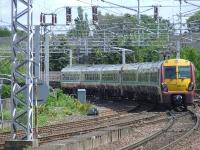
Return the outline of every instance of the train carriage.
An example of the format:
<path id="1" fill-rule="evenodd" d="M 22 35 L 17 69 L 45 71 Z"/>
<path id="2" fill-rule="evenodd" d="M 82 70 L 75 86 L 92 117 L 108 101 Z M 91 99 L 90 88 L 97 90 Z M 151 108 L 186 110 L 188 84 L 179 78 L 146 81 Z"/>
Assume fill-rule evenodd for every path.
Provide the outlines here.
<path id="1" fill-rule="evenodd" d="M 83 66 L 73 66 L 75 67 L 70 68 L 72 67 L 67 67 L 63 69 L 62 68 L 61 81 L 61 86 L 64 87 L 68 87 L 69 89 L 72 88 L 76 88 L 80 85 L 81 79 L 81 68 L 85 67 Z"/>
<path id="2" fill-rule="evenodd" d="M 195 81 L 194 72 L 194 65 L 190 61 L 182 59 L 172 59 L 164 61 L 158 62 L 137 63 L 120 65 L 122 64 L 114 65 L 81 65 L 69 67 L 62 69 L 61 74 L 61 84 L 62 88 L 70 90 L 71 89 L 75 90 L 79 88 L 86 88 L 88 93 L 92 94 L 101 93 L 101 95 L 117 96 L 123 96 L 131 98 L 135 97 L 135 95 L 139 95 L 147 98 L 151 98 L 152 101 L 170 106 L 178 106 L 180 105 L 184 107 L 193 103 Z"/>
<path id="3" fill-rule="evenodd" d="M 163 62 L 162 67 L 162 73 L 161 71 L 162 76 L 161 79 L 162 95 L 164 103 L 168 104 L 169 105 L 190 105 L 193 103 L 194 95 L 195 80 L 194 71 L 194 66 L 190 61 L 182 59 L 170 59 L 172 60 L 167 60 Z"/>

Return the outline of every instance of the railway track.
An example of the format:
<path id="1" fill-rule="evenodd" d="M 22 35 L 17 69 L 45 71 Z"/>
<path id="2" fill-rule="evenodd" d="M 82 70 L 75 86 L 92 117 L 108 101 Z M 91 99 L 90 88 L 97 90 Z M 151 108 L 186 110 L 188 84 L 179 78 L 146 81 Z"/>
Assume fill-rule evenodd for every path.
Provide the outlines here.
<path id="1" fill-rule="evenodd" d="M 170 147 L 176 144 L 187 137 L 188 136 L 192 133 L 198 128 L 200 120 L 199 117 L 200 116 L 193 111 L 194 110 L 189 110 L 188 112 L 182 113 L 178 113 L 170 112 L 170 115 L 169 120 L 165 127 L 153 134 L 142 140 L 135 143 L 130 144 L 127 146 L 125 146 L 119 150 L 130 150 L 139 148 L 146 149 L 160 149 L 158 150 L 170 149 Z"/>
<path id="2" fill-rule="evenodd" d="M 71 129 L 67 131 L 66 129 L 65 132 L 60 132 L 61 130 L 57 131 L 59 132 L 53 132 L 55 133 L 47 136 L 43 136 L 40 138 L 39 139 L 40 144 L 41 144 L 57 140 L 65 139 L 75 135 L 85 134 L 86 133 L 94 131 L 101 129 L 110 127 L 115 126 L 121 127 L 128 126 L 139 126 L 143 124 L 152 123 L 150 120 L 152 120 L 158 117 L 157 115 L 152 115 L 154 116 L 143 117 L 139 119 L 134 120 L 136 119 L 131 120 L 129 115 L 127 118 L 121 117 L 123 118 L 116 118 L 113 120 L 107 120 L 106 123 L 101 121 L 95 122 L 90 122 L 89 124 L 85 124 L 84 127 L 80 127 Z M 161 118 L 163 117 L 160 118 L 155 121 L 161 121 L 165 120 L 165 118 Z M 111 123 L 107 123 L 107 121 L 109 122 Z M 123 120 L 120 119 L 124 118 L 123 119 Z M 74 131 L 69 131 L 72 130 Z"/>
<path id="3" fill-rule="evenodd" d="M 196 96 L 197 97 L 195 98 L 200 99 L 200 89 L 197 89 L 195 90 Z"/>
<path id="4" fill-rule="evenodd" d="M 200 94 L 200 89 L 196 89 L 195 92 L 199 94 Z"/>
<path id="5" fill-rule="evenodd" d="M 125 113 L 125 111 L 118 112 L 112 113 L 114 112 L 108 111 L 103 113 L 102 116 L 96 117 L 94 117 L 90 119 L 81 120 L 73 122 L 62 123 L 43 127 L 39 128 L 39 135 L 38 139 L 40 144 L 48 143 L 49 142 L 59 140 L 67 139 L 73 136 L 83 134 L 94 131 L 104 128 L 115 126 L 121 127 L 124 126 L 138 126 L 150 123 L 150 124 L 154 122 L 164 121 L 167 119 L 161 113 L 143 114 L 136 113 L 132 114 L 133 113 L 127 113 L 127 109 Z M 3 149 L 5 141 L 11 138 L 10 132 L 6 132 L 2 134 L 0 134 L 0 141 L 1 141 L 0 145 L 0 149 Z M 23 133 L 19 131 L 18 136 L 23 136 Z M 136 107 L 135 106 L 135 110 L 141 109 L 142 108 Z"/>

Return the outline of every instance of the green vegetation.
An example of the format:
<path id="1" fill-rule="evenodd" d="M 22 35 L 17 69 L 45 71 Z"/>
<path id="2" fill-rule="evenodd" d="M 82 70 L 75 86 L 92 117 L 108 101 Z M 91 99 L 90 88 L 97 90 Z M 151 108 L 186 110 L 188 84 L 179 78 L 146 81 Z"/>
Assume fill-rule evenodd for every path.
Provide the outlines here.
<path id="1" fill-rule="evenodd" d="M 85 18 L 84 15 L 84 11 L 82 7 L 78 7 L 77 9 L 78 15 L 75 19 L 75 28 L 74 28 L 71 30 L 70 31 L 68 34 L 69 36 L 82 37 L 87 36 L 89 33 L 89 29 L 88 16 L 86 12 L 85 14 Z"/>
<path id="2" fill-rule="evenodd" d="M 38 120 L 39 126 L 49 125 L 50 124 L 61 121 L 62 119 L 63 121 L 66 116 L 75 115 L 83 115 L 87 114 L 88 110 L 92 107 L 92 105 L 88 103 L 82 104 L 76 99 L 67 95 L 64 94 L 61 90 L 57 89 L 55 91 L 50 93 L 46 102 L 38 106 Z M 3 112 L 4 120 L 8 120 L 11 119 L 11 114 L 10 110 L 6 110 Z M 18 112 L 21 112 L 19 111 L 24 110 L 20 107 L 18 107 Z M 26 118 L 26 116 L 25 115 L 21 121 L 22 123 Z"/>
<path id="3" fill-rule="evenodd" d="M 192 62 L 193 62 L 193 63 L 195 67 L 195 72 L 196 82 L 196 86 L 199 90 L 200 86 L 200 66 L 199 64 L 200 60 L 199 62 L 200 58 L 200 52 L 194 48 L 190 47 L 184 47 L 181 51 L 181 58 L 189 60 Z"/>
<path id="4" fill-rule="evenodd" d="M 49 64 L 50 68 L 49 66 L 50 71 L 59 71 L 63 68 L 68 64 L 69 64 L 69 54 L 67 53 L 50 53 Z M 65 50 L 70 49 L 70 47 L 65 45 L 68 45 L 66 37 L 62 36 L 59 40 L 60 43 L 58 47 L 56 48 Z M 50 47 L 51 49 L 51 46 Z"/>
<path id="5" fill-rule="evenodd" d="M 5 59 L 2 61 L 0 61 L 0 74 L 5 74 L 10 75 L 11 73 L 11 63 L 10 59 Z"/>
<path id="6" fill-rule="evenodd" d="M 94 25 L 92 31 L 89 27 L 89 22 L 86 13 L 84 17 L 84 11 L 82 7 L 77 8 L 78 15 L 75 21 L 75 27 L 70 30 L 67 34 L 67 36 L 72 37 L 79 39 L 83 39 L 89 35 L 89 32 L 95 36 L 95 39 L 102 39 L 104 36 L 104 32 L 110 34 L 110 35 L 114 34 L 118 35 L 111 39 L 111 45 L 132 50 L 129 54 L 128 52 L 126 62 L 129 63 L 139 62 L 154 61 L 158 61 L 159 57 L 158 52 L 162 49 L 162 45 L 166 45 L 168 40 L 168 36 L 167 25 L 170 29 L 170 24 L 169 20 L 166 20 L 160 17 L 160 35 L 158 39 L 156 32 L 157 26 L 156 21 L 151 16 L 145 15 L 141 15 L 141 25 L 144 29 L 141 36 L 142 36 L 144 40 L 148 40 L 148 46 L 144 47 L 137 46 L 133 46 L 138 39 L 137 32 L 132 28 L 137 28 L 137 16 L 135 15 L 125 14 L 121 16 L 117 16 L 112 14 L 107 13 L 103 16 L 101 12 L 98 12 L 98 25 Z M 102 48 L 96 47 L 94 46 L 91 53 L 87 56 L 82 56 L 76 60 L 74 60 L 73 64 L 77 63 L 96 64 L 118 64 L 122 62 L 121 54 L 114 52 L 104 53 Z M 62 56 L 58 55 L 52 55 L 50 59 L 57 61 L 52 61 L 51 68 L 50 70 L 58 70 L 62 68 L 58 66 L 66 66 L 69 62 L 69 58 L 63 54 Z M 67 37 L 63 35 L 63 39 L 60 40 L 61 43 L 64 43 L 64 45 L 68 45 L 67 41 Z M 127 29 L 131 30 L 127 33 Z M 151 33 L 148 29 L 152 29 Z M 126 32 L 125 35 L 121 32 Z M 74 54 L 79 56 L 78 53 Z M 144 43 L 147 41 L 143 41 Z"/>
<path id="7" fill-rule="evenodd" d="M 9 110 L 4 110 L 3 112 L 3 116 L 4 120 L 10 120 L 11 118 L 11 111 Z M 1 116 L 1 115 L 0 114 L 0 116 Z"/>
<path id="8" fill-rule="evenodd" d="M 30 146 L 26 146 L 26 147 L 22 149 L 24 150 L 30 150 L 34 149 Z"/>
<path id="9" fill-rule="evenodd" d="M 45 125 L 51 124 L 53 122 L 51 121 L 56 121 L 63 120 L 64 118 L 64 117 L 75 114 L 81 115 L 85 115 L 91 107 L 92 105 L 88 103 L 84 104 L 81 104 L 78 100 L 74 98 L 64 94 L 62 91 L 57 89 L 53 92 L 50 93 L 48 98 L 47 102 L 39 106 L 38 111 L 39 115 L 38 120 L 40 126 Z"/>
<path id="10" fill-rule="evenodd" d="M 137 41 L 138 37 L 137 35 L 137 31 L 130 30 L 130 34 L 125 35 L 119 32 L 125 32 L 124 28 L 137 28 L 137 16 L 128 14 L 121 16 L 117 16 L 110 14 L 102 15 L 100 11 L 98 14 L 98 25 L 94 26 L 93 33 L 96 39 L 102 39 L 104 32 L 96 33 L 94 32 L 103 29 L 107 32 L 118 33 L 118 35 L 111 39 L 111 43 L 115 46 L 132 50 L 132 52 L 126 54 L 126 63 L 159 61 L 159 52 L 163 47 L 158 45 L 164 45 L 168 42 L 167 37 L 166 30 L 164 26 L 160 26 L 160 36 L 158 39 L 156 33 L 157 24 L 154 19 L 150 16 L 145 15 L 141 15 L 141 24 L 142 28 L 147 29 L 143 31 L 142 35 L 145 40 L 149 40 L 148 46 L 144 47 L 137 46 L 133 46 L 133 41 Z M 38 106 L 38 111 L 39 115 L 38 120 L 40 126 L 47 125 L 55 121 L 63 120 L 67 116 L 76 114 L 81 115 L 87 114 L 88 110 L 91 108 L 91 104 L 82 104 L 74 98 L 64 94 L 61 90 L 56 90 L 50 93 L 48 99 L 45 103 Z M 77 7 L 78 15 L 75 21 L 75 26 L 66 35 L 57 35 L 60 36 L 58 49 L 72 49 L 75 56 L 79 54 L 73 49 L 79 49 L 76 47 L 70 47 L 67 41 L 67 36 L 77 37 L 81 39 L 88 36 L 90 32 L 89 23 L 87 15 L 81 7 Z M 118 64 L 122 63 L 121 53 L 115 52 L 104 53 L 102 48 L 96 47 L 92 49 L 92 53 L 86 58 L 83 57 L 83 62 L 91 64 Z M 196 80 L 197 88 L 200 88 L 200 67 L 199 63 L 200 57 L 200 53 L 195 49 L 191 47 L 186 47 L 181 50 L 181 58 L 187 59 L 193 62 L 195 66 Z M 59 71 L 69 63 L 69 54 L 57 53 L 50 53 L 50 70 Z M 0 74 L 11 74 L 11 64 L 10 59 L 6 59 L 0 62 Z M 188 26 L 190 27 L 191 23 L 195 22 L 200 19 L 200 11 L 194 15 L 187 20 Z M 10 97 L 10 85 L 4 85 L 2 92 L 2 97 L 6 98 Z M 7 37 L 11 35 L 11 32 L 6 28 L 0 28 L 0 37 Z M 10 119 L 11 115 L 10 110 L 4 110 L 4 119 Z M 160 18 L 160 24 L 166 24 L 169 28 L 170 24 L 169 21 L 162 18 Z M 1 50 L 8 49 L 9 45 L 1 45 L 0 48 Z M 151 33 L 151 38 L 149 35 L 149 31 L 146 30 L 151 29 L 155 29 L 155 33 Z M 22 60 L 26 57 L 21 54 L 17 54 L 17 57 Z M 25 34 L 27 34 L 22 31 L 18 31 L 18 36 L 22 36 Z M 21 72 L 25 72 L 24 65 L 19 68 Z M 22 106 L 18 106 L 18 111 L 22 110 Z M 122 25 L 124 24 L 128 25 L 125 27 Z M 75 64 L 77 60 L 73 60 Z M 19 97 L 22 95 L 18 95 Z"/>
<path id="11" fill-rule="evenodd" d="M 159 60 L 159 56 L 158 51 L 159 51 L 157 47 L 153 46 L 145 47 L 139 47 L 135 46 L 137 47 L 130 47 L 128 48 L 133 50 L 133 52 L 130 52 L 126 53 L 126 63 L 144 62 L 160 61 Z M 93 64 L 118 64 L 122 63 L 122 55 L 118 52 L 112 51 L 114 52 L 105 53 L 100 49 L 96 48 L 96 50 L 95 48 L 91 54 L 89 54 L 89 62 Z"/>
<path id="12" fill-rule="evenodd" d="M 8 29 L 9 28 L 3 27 L 4 28 L 0 27 L 0 37 L 8 37 L 12 34 L 11 33 Z"/>
<path id="13" fill-rule="evenodd" d="M 44 125 L 48 125 L 50 120 L 57 121 L 62 120 L 67 116 L 77 114 L 81 115 L 86 114 L 91 105 L 87 103 L 86 104 L 82 104 L 77 100 L 71 97 L 66 95 L 60 90 L 56 90 L 53 92 L 51 92 L 46 103 L 39 105 L 39 118 L 38 116 L 40 126 Z M 0 73 L 2 77 L 4 77 L 3 73 L 9 75 L 11 72 L 11 63 L 10 59 L 6 59 L 2 61 L 0 61 Z M 8 98 L 10 97 L 10 93 L 11 87 L 9 84 L 4 84 L 2 90 L 2 98 Z M 11 119 L 11 114 L 10 110 L 4 110 L 3 114 L 4 118 L 4 120 L 8 120 Z M 23 106 L 19 105 L 18 106 L 18 112 L 20 112 L 23 110 Z M 21 99 L 25 100 L 25 99 L 20 93 L 16 96 Z M 24 66 L 23 66 L 19 68 L 20 72 L 24 72 L 25 70 Z M 18 59 L 22 59 L 24 55 L 18 54 Z M 27 116 L 23 116 L 21 122 L 25 121 Z"/>
<path id="14" fill-rule="evenodd" d="M 9 85 L 4 84 L 2 88 L 2 97 L 3 99 L 8 98 L 12 97 L 11 96 L 11 86 Z"/>
<path id="15" fill-rule="evenodd" d="M 200 30 L 200 24 L 199 26 L 200 22 L 200 11 L 197 11 L 194 15 L 190 16 L 187 20 L 187 26 L 189 29 L 189 31 L 195 32 L 199 32 Z"/>
<path id="16" fill-rule="evenodd" d="M 8 77 L 4 75 L 10 75 L 11 73 L 11 64 L 10 59 L 5 59 L 2 61 L 0 61 L 0 76 L 3 77 L 7 78 Z M 8 98 L 10 97 L 11 87 L 10 85 L 6 84 L 4 84 L 2 88 L 2 98 L 5 99 L 3 98 Z"/>

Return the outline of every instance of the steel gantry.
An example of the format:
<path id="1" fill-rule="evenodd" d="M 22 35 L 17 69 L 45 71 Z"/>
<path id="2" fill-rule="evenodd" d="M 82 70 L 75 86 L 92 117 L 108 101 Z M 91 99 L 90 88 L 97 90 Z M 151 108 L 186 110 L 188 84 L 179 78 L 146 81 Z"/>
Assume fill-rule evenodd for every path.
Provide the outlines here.
<path id="1" fill-rule="evenodd" d="M 12 4 L 12 43 L 12 70 L 11 74 L 12 78 L 12 89 L 11 93 L 12 109 L 12 136 L 13 140 L 24 140 L 33 141 L 33 45 L 32 14 L 32 0 L 11 0 Z M 23 137 L 19 137 L 17 133 L 18 130 L 23 130 L 26 135 Z"/>

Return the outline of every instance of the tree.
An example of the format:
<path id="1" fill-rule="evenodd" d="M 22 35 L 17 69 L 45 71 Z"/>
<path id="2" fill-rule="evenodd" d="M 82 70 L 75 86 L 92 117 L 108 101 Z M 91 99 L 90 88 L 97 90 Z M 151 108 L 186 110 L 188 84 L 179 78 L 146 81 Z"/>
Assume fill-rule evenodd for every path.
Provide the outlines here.
<path id="1" fill-rule="evenodd" d="M 77 38 L 80 40 L 81 46 L 76 49 L 84 49 L 83 42 L 89 36 L 88 44 L 93 48 L 92 54 L 89 55 L 89 59 L 89 63 L 109 63 L 107 64 L 116 63 L 121 63 L 121 55 L 117 53 L 103 53 L 103 48 L 105 49 L 111 47 L 117 47 L 126 48 L 134 51 L 127 56 L 126 62 L 130 63 L 137 62 L 151 61 L 155 61 L 159 60 L 159 50 L 162 49 L 163 45 L 167 44 L 168 32 L 166 28 L 167 27 L 162 24 L 170 26 L 170 22 L 160 17 L 159 19 L 160 25 L 160 35 L 158 39 L 157 32 L 157 22 L 151 16 L 145 15 L 141 15 L 141 20 L 140 29 L 142 34 L 140 43 L 147 47 L 134 46 L 138 40 L 138 23 L 136 15 L 125 14 L 122 16 L 118 16 L 111 14 L 107 13 L 104 15 L 100 12 L 98 12 L 98 24 L 90 26 L 95 30 L 91 30 L 92 35 L 89 35 L 90 30 L 88 21 L 87 14 L 83 15 L 84 11 L 80 6 L 77 10 L 79 14 L 75 20 L 75 27 L 68 32 L 68 36 Z M 84 57 L 80 59 L 85 61 Z M 95 42 L 92 41 L 94 38 Z M 109 51 L 108 49 L 105 51 Z M 95 43 L 100 42 L 97 44 Z M 145 45 L 148 44 L 148 46 Z"/>
<path id="2" fill-rule="evenodd" d="M 105 29 L 106 33 L 107 32 L 113 33 L 114 37 L 115 38 L 111 38 L 110 44 L 117 47 L 126 48 L 134 51 L 134 54 L 130 55 L 129 54 L 127 58 L 127 62 L 135 62 L 154 61 L 158 61 L 159 59 L 159 50 L 162 49 L 162 45 L 166 43 L 167 45 L 167 38 L 168 32 L 165 25 L 170 26 L 170 22 L 160 17 L 159 19 L 160 21 L 160 32 L 160 36 L 161 37 L 157 38 L 156 28 L 157 30 L 157 24 L 154 19 L 150 16 L 146 15 L 141 15 L 141 24 L 143 36 L 142 38 L 145 39 L 140 43 L 143 44 L 148 43 L 148 46 L 145 47 L 133 46 L 138 40 L 137 26 L 137 16 L 128 14 L 126 14 L 123 16 L 116 16 L 112 14 L 108 14 L 102 15 L 100 11 L 98 14 L 99 22 L 98 20 L 98 25 L 101 29 Z M 101 36 L 98 32 L 96 36 L 99 36 L 100 39 L 102 35 Z M 152 30 L 150 32 L 150 29 L 154 29 Z M 131 30 L 126 30 L 129 29 Z"/>
<path id="3" fill-rule="evenodd" d="M 91 54 L 89 54 L 89 63 L 92 64 L 104 64 L 105 62 L 104 63 L 105 55 L 102 50 L 101 50 L 97 48 L 95 49 L 93 49 Z"/>
<path id="4" fill-rule="evenodd" d="M 0 37 L 7 37 L 11 36 L 11 31 L 9 31 L 9 29 L 5 27 L 0 27 Z"/>
<path id="5" fill-rule="evenodd" d="M 84 11 L 83 11 L 82 7 L 78 7 L 77 9 L 78 15 L 76 19 L 75 17 L 75 28 L 71 29 L 68 34 L 69 36 L 73 36 L 80 37 L 88 36 L 89 32 L 89 28 L 88 17 L 87 13 L 85 13 L 85 19 L 83 16 Z"/>
<path id="6" fill-rule="evenodd" d="M 50 69 L 49 67 L 50 71 L 59 71 L 63 68 L 69 64 L 69 54 L 65 53 L 50 53 L 50 65 L 49 63 Z M 63 37 L 61 37 L 59 41 L 60 43 L 60 45 L 56 48 L 61 49 L 65 50 L 70 48 L 69 47 L 64 45 L 67 45 L 66 39 L 63 35 Z"/>
<path id="7" fill-rule="evenodd" d="M 189 60 L 194 64 L 195 68 L 196 84 L 197 88 L 200 88 L 200 67 L 199 63 L 200 57 L 200 52 L 194 48 L 190 47 L 183 47 L 185 48 L 181 49 L 181 58 Z"/>
<path id="8" fill-rule="evenodd" d="M 11 73 L 11 60 L 9 59 L 3 59 L 5 60 L 1 60 L 0 63 L 0 74 L 5 74 L 10 75 Z"/>
<path id="9" fill-rule="evenodd" d="M 11 73 L 11 59 L 7 59 L 7 58 L 5 59 L 0 61 L 0 76 L 5 78 L 5 75 L 10 75 Z M 4 82 L 2 89 L 2 98 L 10 98 L 11 88 L 11 87 L 8 82 L 6 85 Z"/>
<path id="10" fill-rule="evenodd" d="M 194 15 L 190 16 L 187 20 L 187 26 L 189 31 L 195 32 L 199 32 L 200 30 L 200 11 L 197 11 Z"/>

